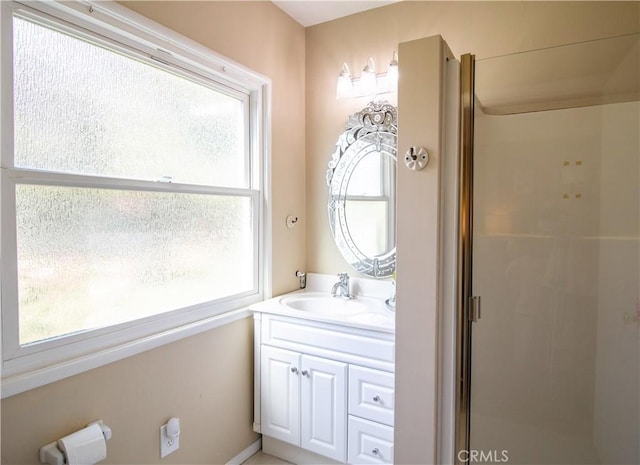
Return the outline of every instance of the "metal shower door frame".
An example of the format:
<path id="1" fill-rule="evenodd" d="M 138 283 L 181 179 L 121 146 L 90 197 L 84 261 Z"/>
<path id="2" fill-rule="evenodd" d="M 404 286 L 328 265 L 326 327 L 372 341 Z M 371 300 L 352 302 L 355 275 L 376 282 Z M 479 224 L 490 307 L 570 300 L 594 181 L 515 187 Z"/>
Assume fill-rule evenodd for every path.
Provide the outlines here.
<path id="1" fill-rule="evenodd" d="M 472 292 L 473 222 L 473 157 L 474 127 L 475 67 L 475 54 L 464 54 L 460 59 L 460 146 L 458 175 L 459 189 L 458 236 L 457 240 L 458 254 L 457 272 L 456 339 L 456 407 L 455 430 L 455 461 L 456 465 L 467 463 L 469 460 L 462 460 L 462 451 L 469 451 L 470 443 L 471 346 L 473 314 L 472 316 L 473 296 Z"/>

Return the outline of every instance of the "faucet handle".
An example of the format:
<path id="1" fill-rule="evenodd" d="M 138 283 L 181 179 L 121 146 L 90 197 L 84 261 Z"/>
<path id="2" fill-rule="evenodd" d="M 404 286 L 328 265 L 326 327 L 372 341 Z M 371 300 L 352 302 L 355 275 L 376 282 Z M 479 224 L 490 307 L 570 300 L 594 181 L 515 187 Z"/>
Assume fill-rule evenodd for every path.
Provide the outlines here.
<path id="1" fill-rule="evenodd" d="M 338 276 L 342 284 L 348 284 L 349 282 L 349 275 L 346 273 L 339 273 Z"/>

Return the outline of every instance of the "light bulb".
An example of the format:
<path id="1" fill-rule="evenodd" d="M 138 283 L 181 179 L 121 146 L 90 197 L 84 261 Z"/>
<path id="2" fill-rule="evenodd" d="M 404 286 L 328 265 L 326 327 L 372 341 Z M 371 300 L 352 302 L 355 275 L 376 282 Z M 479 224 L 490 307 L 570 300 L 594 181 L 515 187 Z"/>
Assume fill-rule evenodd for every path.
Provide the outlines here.
<path id="1" fill-rule="evenodd" d="M 360 78 L 360 87 L 361 93 L 365 96 L 373 95 L 376 94 L 376 83 L 375 66 L 372 58 L 369 56 L 367 64 L 364 68 L 362 74 Z"/>
<path id="2" fill-rule="evenodd" d="M 397 52 L 394 51 L 392 60 L 389 64 L 389 67 L 387 73 L 387 84 L 390 92 L 396 91 L 398 80 L 398 69 Z"/>
<path id="3" fill-rule="evenodd" d="M 342 70 L 338 78 L 336 90 L 336 98 L 341 99 L 350 98 L 353 94 L 353 86 L 348 66 L 345 62 L 343 65 Z"/>

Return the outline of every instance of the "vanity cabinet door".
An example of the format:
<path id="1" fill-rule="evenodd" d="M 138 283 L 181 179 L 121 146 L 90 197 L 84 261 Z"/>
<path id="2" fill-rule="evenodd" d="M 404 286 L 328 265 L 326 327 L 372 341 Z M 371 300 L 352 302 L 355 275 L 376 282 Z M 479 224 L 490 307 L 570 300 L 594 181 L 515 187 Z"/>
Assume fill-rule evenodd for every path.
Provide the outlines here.
<path id="1" fill-rule="evenodd" d="M 346 462 L 347 422 L 347 364 L 339 362 L 306 355 L 302 355 L 301 368 L 301 405 L 302 435 L 301 447 L 341 462 Z"/>
<path id="2" fill-rule="evenodd" d="M 261 352 L 261 405 L 262 433 L 277 439 L 296 445 L 300 445 L 300 364 L 301 354 L 294 352 L 262 345 Z"/>

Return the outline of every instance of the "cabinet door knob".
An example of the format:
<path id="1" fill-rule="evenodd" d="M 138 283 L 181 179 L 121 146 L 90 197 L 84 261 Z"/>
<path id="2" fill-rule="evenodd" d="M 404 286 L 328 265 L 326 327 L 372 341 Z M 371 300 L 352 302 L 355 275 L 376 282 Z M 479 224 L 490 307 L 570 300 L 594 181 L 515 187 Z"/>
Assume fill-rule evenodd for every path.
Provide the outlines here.
<path id="1" fill-rule="evenodd" d="M 302 370 L 301 374 L 303 375 L 301 376 L 308 376 L 309 374 L 310 373 L 306 370 Z"/>
<path id="2" fill-rule="evenodd" d="M 291 367 L 291 372 L 295 374 L 299 373 L 298 372 L 298 371 L 297 367 Z"/>
<path id="3" fill-rule="evenodd" d="M 372 451 L 372 454 L 375 455 L 379 455 L 380 452 L 378 448 L 374 448 Z"/>
<path id="4" fill-rule="evenodd" d="M 373 401 L 376 402 L 380 402 L 381 399 L 380 396 L 377 395 L 373 397 Z"/>

